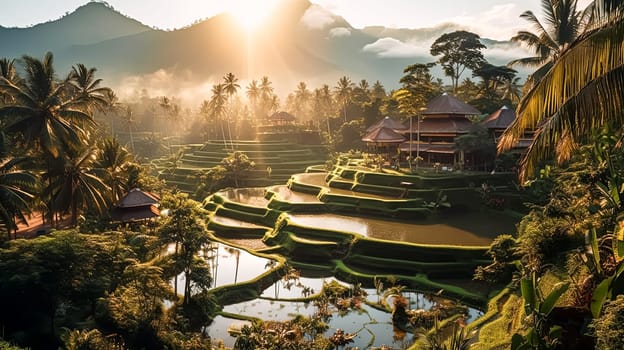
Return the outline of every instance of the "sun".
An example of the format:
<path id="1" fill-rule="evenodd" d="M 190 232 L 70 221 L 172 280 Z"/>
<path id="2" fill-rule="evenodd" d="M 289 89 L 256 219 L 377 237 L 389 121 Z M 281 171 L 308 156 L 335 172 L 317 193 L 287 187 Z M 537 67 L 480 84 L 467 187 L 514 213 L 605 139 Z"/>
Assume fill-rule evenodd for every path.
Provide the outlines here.
<path id="1" fill-rule="evenodd" d="M 235 0 L 230 2 L 227 11 L 229 13 L 249 32 L 253 31 L 266 21 L 271 13 L 274 9 L 278 0 Z"/>

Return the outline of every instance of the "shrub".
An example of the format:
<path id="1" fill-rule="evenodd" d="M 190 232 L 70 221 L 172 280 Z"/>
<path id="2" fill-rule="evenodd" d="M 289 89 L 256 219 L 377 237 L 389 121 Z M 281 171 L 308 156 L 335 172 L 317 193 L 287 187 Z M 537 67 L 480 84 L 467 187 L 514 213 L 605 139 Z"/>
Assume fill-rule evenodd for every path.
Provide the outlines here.
<path id="1" fill-rule="evenodd" d="M 570 220 L 563 217 L 551 217 L 538 210 L 533 210 L 521 220 L 518 229 L 519 236 L 517 253 L 522 256 L 522 261 L 526 271 L 540 271 L 544 264 L 556 262 L 562 252 L 580 247 L 584 245 L 584 236 L 575 232 L 570 225 Z"/>
<path id="2" fill-rule="evenodd" d="M 624 296 L 620 295 L 614 300 L 607 304 L 601 317 L 592 321 L 592 328 L 594 329 L 596 337 L 596 349 L 604 350 L 613 349 L 624 349 L 624 329 L 622 326 L 624 323 Z"/>

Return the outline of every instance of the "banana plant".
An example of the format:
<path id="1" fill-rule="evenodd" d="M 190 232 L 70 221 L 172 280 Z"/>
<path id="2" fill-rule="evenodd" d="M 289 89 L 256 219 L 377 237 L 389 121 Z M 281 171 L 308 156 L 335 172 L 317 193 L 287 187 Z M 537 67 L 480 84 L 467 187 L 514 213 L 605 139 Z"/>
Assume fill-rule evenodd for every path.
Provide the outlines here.
<path id="1" fill-rule="evenodd" d="M 558 343 L 562 333 L 562 328 L 559 326 L 548 326 L 547 320 L 558 300 L 569 287 L 569 282 L 563 282 L 557 283 L 548 295 L 543 296 L 538 286 L 536 275 L 534 272 L 530 278 L 523 278 L 520 282 L 521 291 L 524 301 L 526 315 L 531 321 L 531 326 L 525 335 L 517 333 L 512 336 L 511 350 L 544 349 L 554 349 Z"/>

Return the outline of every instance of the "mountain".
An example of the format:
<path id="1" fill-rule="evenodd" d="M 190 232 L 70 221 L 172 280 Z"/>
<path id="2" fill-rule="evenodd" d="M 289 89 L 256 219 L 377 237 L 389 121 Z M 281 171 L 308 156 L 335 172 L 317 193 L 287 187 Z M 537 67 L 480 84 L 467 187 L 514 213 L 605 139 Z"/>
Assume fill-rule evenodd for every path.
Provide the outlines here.
<path id="1" fill-rule="evenodd" d="M 62 51 L 73 45 L 81 45 L 97 43 L 103 41 L 153 30 L 149 27 L 119 13 L 104 3 L 91 2 L 78 8 L 73 12 L 59 19 L 25 28 L 8 28 L 0 26 L 0 40 L 3 44 L 0 50 L 0 54 L 4 57 L 19 57 L 24 54 L 40 56 L 47 51 L 57 52 Z"/>
<path id="2" fill-rule="evenodd" d="M 193 95 L 190 91 L 196 86 L 203 86 L 199 93 L 205 98 L 210 86 L 228 72 L 234 73 L 243 83 L 267 75 L 278 92 L 283 95 L 293 90 L 298 82 L 305 81 L 311 89 L 324 83 L 332 86 L 344 74 L 355 82 L 366 78 L 370 83 L 379 80 L 389 89 L 396 88 L 405 66 L 417 62 L 431 62 L 435 60 L 428 54 L 431 43 L 443 33 L 459 29 L 456 25 L 450 23 L 433 28 L 413 29 L 394 29 L 379 27 L 354 28 L 346 20 L 307 0 L 284 0 L 275 9 L 267 23 L 248 35 L 229 14 L 221 14 L 178 30 L 166 31 L 151 28 L 123 15 L 104 3 L 91 2 L 57 20 L 25 28 L 0 28 L 0 57 L 17 58 L 26 53 L 40 58 L 47 50 L 54 53 L 57 72 L 67 72 L 76 62 L 95 67 L 107 85 L 114 88 L 158 90 L 158 94 L 176 95 L 180 94 Z M 506 44 L 497 42 L 500 48 Z"/>

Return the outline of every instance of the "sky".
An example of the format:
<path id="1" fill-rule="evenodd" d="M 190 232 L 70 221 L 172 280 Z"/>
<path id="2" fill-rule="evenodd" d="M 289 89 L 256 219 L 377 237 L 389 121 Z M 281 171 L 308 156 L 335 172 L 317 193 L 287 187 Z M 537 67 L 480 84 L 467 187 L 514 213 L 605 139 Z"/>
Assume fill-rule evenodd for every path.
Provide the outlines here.
<path id="1" fill-rule="evenodd" d="M 504 40 L 508 39 L 520 29 L 527 28 L 527 23 L 518 16 L 526 10 L 532 10 L 539 16 L 540 12 L 540 0 L 367 0 L 310 0 L 319 5 L 346 19 L 353 27 L 360 28 L 366 26 L 379 25 L 398 28 L 416 28 L 431 27 L 441 23 L 450 22 L 461 24 L 480 35 L 495 39 Z M 211 17 L 230 8 L 256 7 L 266 4 L 268 0 L 108 0 L 107 3 L 120 12 L 152 27 L 163 29 L 173 29 L 187 26 L 198 20 Z M 87 0 L 3 0 L 0 15 L 0 25 L 7 27 L 23 27 L 57 19 L 89 1 Z M 579 6 L 584 7 L 591 0 L 579 0 Z"/>

